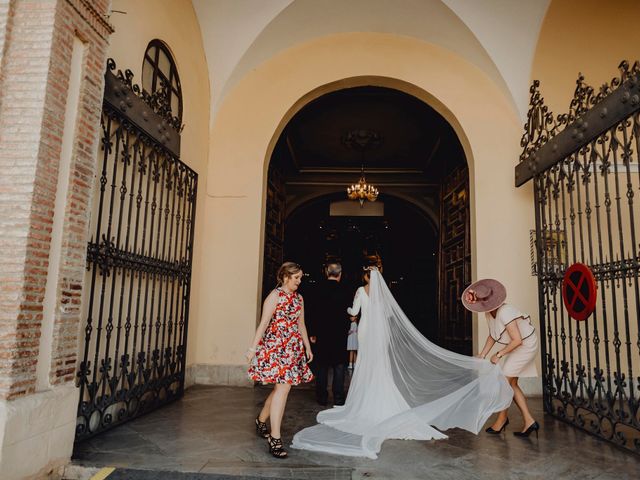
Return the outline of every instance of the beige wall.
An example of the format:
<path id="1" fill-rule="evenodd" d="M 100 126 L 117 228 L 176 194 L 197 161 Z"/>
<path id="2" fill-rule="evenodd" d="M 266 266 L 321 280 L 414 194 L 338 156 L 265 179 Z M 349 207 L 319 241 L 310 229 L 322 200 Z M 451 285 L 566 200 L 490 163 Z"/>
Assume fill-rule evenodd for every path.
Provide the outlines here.
<path id="1" fill-rule="evenodd" d="M 640 3 L 636 0 L 618 0 L 611 2 L 604 2 L 600 0 L 556 0 L 551 2 L 542 26 L 532 69 L 532 79 L 541 80 L 541 89 L 545 102 L 554 113 L 558 114 L 567 112 L 576 84 L 579 71 L 584 74 L 586 82 L 597 90 L 602 83 L 609 82 L 617 73 L 617 67 L 620 61 L 625 59 L 631 62 L 640 59 L 640 31 L 637 27 L 637 21 L 640 16 Z"/>
<path id="2" fill-rule="evenodd" d="M 264 28 L 295 0 L 271 0 L 267 1 L 243 0 L 192 0 L 193 6 L 200 23 L 206 54 L 209 62 L 211 94 L 213 104 L 212 113 L 222 98 L 222 92 L 229 77 L 240 60 L 252 46 Z M 289 25 L 295 28 L 297 24 L 293 23 Z"/>
<path id="3" fill-rule="evenodd" d="M 199 188 L 197 202 L 193 282 L 199 277 L 200 259 L 206 242 L 203 237 L 204 211 L 198 210 L 204 205 L 206 191 L 210 101 L 208 69 L 199 25 L 190 0 L 139 0 L 133 1 L 113 0 L 112 10 L 123 10 L 127 14 L 113 13 L 111 17 L 115 30 L 110 39 L 109 57 L 114 58 L 119 69 L 130 69 L 135 73 L 134 81 L 140 85 L 143 57 L 148 43 L 154 39 L 160 39 L 169 46 L 177 66 L 183 92 L 183 118 L 184 128 L 181 141 L 181 160 L 199 173 Z M 192 341 L 198 334 L 197 318 L 199 313 L 199 288 L 192 284 L 188 349 L 187 362 L 192 360 L 194 353 Z"/>
<path id="4" fill-rule="evenodd" d="M 455 52 L 482 70 L 504 89 L 505 95 L 511 95 L 522 117 L 526 115 L 528 81 L 540 27 L 550 0 L 484 0 L 480 1 L 458 0 L 407 0 L 391 3 L 387 0 L 273 0 L 258 2 L 253 0 L 192 0 L 203 32 L 205 48 L 209 60 L 213 102 L 212 115 L 216 115 L 219 104 L 243 77 L 264 62 L 291 47 L 331 35 L 353 32 L 370 32 L 401 35 L 437 45 Z"/>
<path id="5" fill-rule="evenodd" d="M 244 352 L 251 341 L 259 312 L 258 303 L 261 273 L 265 170 L 274 143 L 289 118 L 308 101 L 327 91 L 355 85 L 374 84 L 397 88 L 422 98 L 452 123 L 464 145 L 470 166 L 474 278 L 490 276 L 502 279 L 509 288 L 511 300 L 525 311 L 537 312 L 535 281 L 529 274 L 528 232 L 533 223 L 531 188 L 515 189 L 512 170 L 519 154 L 520 122 L 512 103 L 489 78 L 468 62 L 449 51 L 414 39 L 390 34 L 353 33 L 330 36 L 294 47 L 274 57 L 246 76 L 222 103 L 211 132 L 209 176 L 206 202 L 203 209 L 206 223 L 204 235 L 208 244 L 216 246 L 203 252 L 201 275 L 199 282 L 201 300 L 195 363 L 235 365 L 240 373 Z M 475 349 L 485 340 L 487 327 L 482 323 L 476 326 Z"/>

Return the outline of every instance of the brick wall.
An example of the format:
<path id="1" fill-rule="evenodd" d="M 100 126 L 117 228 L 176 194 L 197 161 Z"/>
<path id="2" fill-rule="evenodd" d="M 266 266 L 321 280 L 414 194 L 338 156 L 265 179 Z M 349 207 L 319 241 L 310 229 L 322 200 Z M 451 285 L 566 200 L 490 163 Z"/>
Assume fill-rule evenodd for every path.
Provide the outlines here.
<path id="1" fill-rule="evenodd" d="M 53 341 L 50 383 L 57 384 L 73 381 L 77 352 L 81 297 L 92 181 L 98 145 L 98 133 L 107 43 L 111 28 L 104 18 L 110 1 L 66 0 L 15 0 L 0 6 L 0 35 L 4 36 L 1 64 L 0 85 L 0 236 L 0 398 L 11 398 L 35 391 L 36 372 L 55 198 L 71 57 L 74 36 L 80 38 L 86 46 L 77 125 L 74 140 L 69 193 L 66 203 L 61 259 L 54 320 Z"/>

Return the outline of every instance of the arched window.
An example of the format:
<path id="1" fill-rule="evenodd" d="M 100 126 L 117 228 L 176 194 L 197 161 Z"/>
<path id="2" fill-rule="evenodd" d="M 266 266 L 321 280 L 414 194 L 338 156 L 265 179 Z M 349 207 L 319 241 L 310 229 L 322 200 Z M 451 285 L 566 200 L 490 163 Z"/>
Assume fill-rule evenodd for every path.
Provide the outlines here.
<path id="1" fill-rule="evenodd" d="M 172 115 L 177 117 L 181 122 L 183 104 L 182 97 L 181 86 L 175 62 L 166 44 L 157 39 L 153 39 L 149 44 L 146 50 L 143 63 L 142 74 L 142 88 L 150 94 L 152 94 L 161 89 L 163 81 L 168 87 L 169 103 L 171 106 Z"/>

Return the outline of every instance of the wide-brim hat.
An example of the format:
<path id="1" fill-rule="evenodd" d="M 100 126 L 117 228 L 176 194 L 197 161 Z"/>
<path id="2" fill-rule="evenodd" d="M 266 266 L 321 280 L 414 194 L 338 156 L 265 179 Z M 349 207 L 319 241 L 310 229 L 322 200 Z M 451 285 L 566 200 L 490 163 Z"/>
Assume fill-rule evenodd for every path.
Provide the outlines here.
<path id="1" fill-rule="evenodd" d="M 498 308 L 506 301 L 506 288 L 498 281 L 494 279 L 481 279 L 468 286 L 464 291 L 461 298 L 463 304 L 468 310 L 480 313 L 485 312 L 489 312 Z M 466 295 L 470 292 L 473 292 L 475 301 L 469 302 Z"/>

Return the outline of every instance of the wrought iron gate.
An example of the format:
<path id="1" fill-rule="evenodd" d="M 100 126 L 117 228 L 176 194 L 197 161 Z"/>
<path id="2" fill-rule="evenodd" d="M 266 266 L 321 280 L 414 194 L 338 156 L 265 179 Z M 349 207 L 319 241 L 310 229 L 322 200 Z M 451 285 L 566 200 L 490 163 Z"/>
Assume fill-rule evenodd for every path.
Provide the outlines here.
<path id="1" fill-rule="evenodd" d="M 113 73 L 116 64 L 110 59 L 105 76 L 105 92 L 101 121 L 101 148 L 91 221 L 92 236 L 87 248 L 87 271 L 85 307 L 84 347 L 78 373 L 80 396 L 77 419 L 76 440 L 84 439 L 180 397 L 184 389 L 187 331 L 197 184 L 197 174 L 179 160 L 180 136 L 180 121 L 171 115 L 165 89 L 150 95 L 132 83 L 131 71 Z"/>
<path id="2" fill-rule="evenodd" d="M 640 417 L 639 413 L 640 383 L 640 248 L 636 223 L 640 217 L 636 195 L 640 188 L 640 65 L 636 62 L 631 69 L 624 61 L 620 66 L 620 75 L 596 92 L 579 77 L 569 113 L 554 117 L 544 104 L 537 80 L 531 88 L 531 99 L 527 125 L 521 144 L 524 149 L 515 173 L 517 187 L 533 179 L 535 206 L 537 267 L 541 332 L 544 407 L 547 412 L 575 426 L 640 454 Z M 567 267 L 577 262 L 589 265 L 598 284 L 596 310 L 583 322 L 570 319 L 563 304 L 561 283 Z"/>

